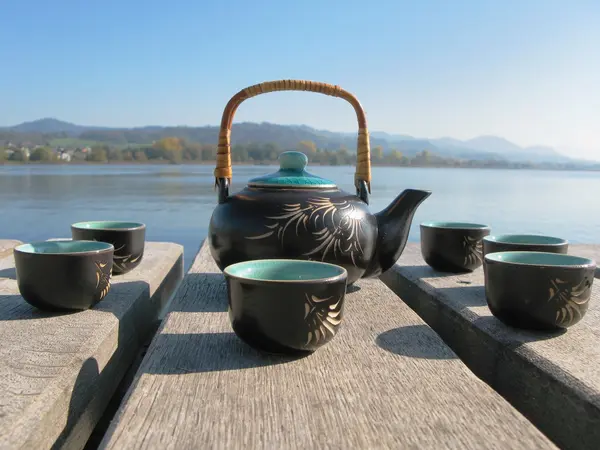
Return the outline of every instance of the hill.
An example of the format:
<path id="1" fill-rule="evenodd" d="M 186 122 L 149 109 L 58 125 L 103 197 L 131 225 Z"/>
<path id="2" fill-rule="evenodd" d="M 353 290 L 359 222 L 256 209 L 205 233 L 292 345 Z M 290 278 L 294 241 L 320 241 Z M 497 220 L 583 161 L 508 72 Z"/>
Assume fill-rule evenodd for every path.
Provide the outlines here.
<path id="1" fill-rule="evenodd" d="M 87 130 L 93 128 L 73 124 L 68 122 L 61 121 L 53 118 L 45 118 L 29 122 L 25 122 L 9 128 L 10 131 L 18 133 L 38 133 L 42 134 L 65 133 L 71 136 L 75 136 Z"/>
<path id="2" fill-rule="evenodd" d="M 53 118 L 42 119 L 0 129 L 0 144 L 8 142 L 40 144 L 48 144 L 58 146 L 92 145 L 98 143 L 121 147 L 136 145 L 147 145 L 162 138 L 172 136 L 199 143 L 216 143 L 218 136 L 218 126 L 189 127 L 185 126 L 172 127 L 152 126 L 129 128 L 118 128 L 87 126 L 61 121 Z M 481 161 L 488 160 L 540 163 L 566 163 L 589 164 L 589 162 L 576 160 L 564 155 L 549 147 L 538 146 L 526 148 L 521 147 L 501 137 L 491 136 L 481 136 L 464 141 L 448 137 L 436 139 L 418 138 L 413 136 L 373 131 L 371 135 L 371 149 L 381 146 L 385 154 L 397 150 L 408 156 L 413 156 L 422 151 L 426 150 L 441 157 Z M 233 124 L 232 143 L 246 145 L 254 143 L 273 143 L 284 149 L 296 148 L 300 141 L 313 141 L 317 148 L 335 149 L 344 148 L 354 152 L 356 145 L 356 135 L 352 133 L 343 133 L 320 130 L 304 125 L 280 125 L 266 122 L 260 123 L 245 122 Z"/>

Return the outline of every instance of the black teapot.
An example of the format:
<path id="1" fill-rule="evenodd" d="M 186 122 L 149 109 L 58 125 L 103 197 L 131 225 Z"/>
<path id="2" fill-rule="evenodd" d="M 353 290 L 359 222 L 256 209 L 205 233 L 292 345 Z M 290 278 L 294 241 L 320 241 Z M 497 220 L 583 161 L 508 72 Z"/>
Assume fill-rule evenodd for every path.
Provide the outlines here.
<path id="1" fill-rule="evenodd" d="M 261 83 L 247 88 L 234 95 L 225 107 L 220 130 L 215 175 L 218 192 L 218 204 L 214 210 L 209 225 L 208 240 L 212 256 L 221 270 L 231 264 L 254 259 L 283 258 L 301 259 L 330 262 L 345 267 L 348 273 L 348 285 L 360 278 L 378 276 L 395 264 L 405 247 L 412 219 L 417 208 L 432 192 L 410 189 L 404 190 L 387 208 L 373 215 L 368 208 L 371 175 L 369 139 L 365 114 L 359 102 L 353 95 L 337 86 L 316 82 L 297 80 L 281 80 Z M 302 152 L 284 152 L 279 157 L 280 169 L 273 173 L 252 179 L 245 188 L 235 194 L 229 195 L 231 176 L 230 131 L 235 111 L 244 100 L 256 95 L 281 90 L 312 91 L 345 99 L 355 108 L 359 127 L 355 181 L 356 195 L 341 190 L 331 181 L 306 172 L 308 158 Z"/>

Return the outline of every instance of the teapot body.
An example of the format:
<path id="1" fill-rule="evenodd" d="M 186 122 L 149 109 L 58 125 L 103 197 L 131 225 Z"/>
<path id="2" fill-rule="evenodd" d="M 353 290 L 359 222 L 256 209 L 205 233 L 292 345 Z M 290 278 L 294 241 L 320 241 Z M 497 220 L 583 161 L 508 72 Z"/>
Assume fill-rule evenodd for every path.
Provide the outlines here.
<path id="1" fill-rule="evenodd" d="M 208 240 L 212 256 L 221 270 L 231 264 L 254 259 L 279 258 L 302 259 L 328 262 L 343 266 L 348 272 L 348 284 L 352 284 L 364 274 L 374 254 L 378 236 L 377 219 L 369 212 L 367 204 L 356 196 L 338 189 L 317 190 L 295 189 L 275 189 L 247 187 L 228 197 L 214 209 L 209 225 Z"/>

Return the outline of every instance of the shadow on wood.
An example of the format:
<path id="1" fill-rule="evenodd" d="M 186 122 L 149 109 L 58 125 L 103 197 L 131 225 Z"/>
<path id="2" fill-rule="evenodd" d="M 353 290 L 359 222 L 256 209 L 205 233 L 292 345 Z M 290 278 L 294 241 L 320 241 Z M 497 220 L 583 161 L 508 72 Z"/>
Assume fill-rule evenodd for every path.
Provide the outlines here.
<path id="1" fill-rule="evenodd" d="M 413 358 L 430 359 L 454 359 L 458 358 L 456 354 L 451 351 L 449 347 L 439 345 L 439 340 L 438 336 L 433 336 L 429 327 L 425 325 L 411 325 L 392 329 L 378 335 L 376 339 L 376 344 L 381 348 L 395 354 L 406 356 Z"/>
<path id="2" fill-rule="evenodd" d="M 224 333 L 186 334 L 158 334 L 152 344 L 153 348 L 172 349 L 164 353 L 160 358 L 152 358 L 151 354 L 147 354 L 147 360 L 151 363 L 142 367 L 143 372 L 155 374 L 178 374 L 211 372 L 246 369 L 286 363 L 300 359 L 310 355 L 281 356 L 262 353 L 247 345 L 232 332 Z"/>
<path id="3" fill-rule="evenodd" d="M 492 327 L 506 327 L 513 335 L 513 339 L 505 341 L 507 348 L 514 350 L 527 343 L 552 339 L 567 333 L 567 329 L 562 329 L 543 331 L 528 330 L 512 327 L 503 323 L 493 316 L 484 316 L 476 319 L 472 322 L 474 326 L 480 327 L 484 329 L 488 329 Z"/>
<path id="4" fill-rule="evenodd" d="M 99 367 L 95 358 L 88 358 L 83 364 L 78 374 L 72 389 L 68 410 L 67 421 L 60 435 L 50 449 L 55 450 L 61 449 L 64 445 L 67 439 L 72 433 L 80 418 L 81 413 L 92 400 L 91 398 L 94 393 L 94 386 L 97 382 L 100 376 Z"/>
<path id="5" fill-rule="evenodd" d="M 6 295 L 0 295 L 0 305 L 5 314 L 0 315 L 0 322 L 5 321 L 11 321 L 15 320 L 19 321 L 28 320 L 41 320 L 61 316 L 66 316 L 79 313 L 77 312 L 51 312 L 41 310 L 29 304 L 19 295 L 4 294 Z M 7 311 L 10 314 L 6 314 Z"/>
<path id="6" fill-rule="evenodd" d="M 13 268 L 4 269 L 0 270 L 0 278 L 4 278 L 9 279 L 16 280 L 16 270 L 13 266 Z"/>
<path id="7" fill-rule="evenodd" d="M 347 286 L 346 292 L 347 294 L 357 292 L 361 290 L 360 286 L 359 286 L 355 284 L 353 285 Z"/>
<path id="8" fill-rule="evenodd" d="M 61 316 L 66 316 L 79 314 L 85 311 L 52 312 L 39 309 L 29 304 L 19 295 L 0 295 L 0 302 L 2 302 L 2 309 L 6 312 L 0 316 L 0 321 L 21 320 L 38 320 Z M 147 283 L 140 281 L 133 281 L 131 282 L 125 282 L 112 285 L 107 296 L 93 307 L 92 310 L 114 313 L 116 317 L 119 317 L 119 311 L 123 309 L 123 305 L 119 305 L 119 299 L 127 298 L 127 293 L 132 291 L 139 292 L 139 295 L 149 296 L 149 287 Z M 5 313 L 10 310 L 10 314 Z"/>
<path id="9" fill-rule="evenodd" d="M 83 363 L 69 393 L 70 397 L 66 423 L 61 433 L 52 447 L 53 450 L 69 446 L 69 442 L 85 442 L 90 434 L 90 428 L 97 424 L 103 415 L 116 387 L 115 380 L 119 380 L 123 377 L 140 345 L 140 341 L 147 339 L 146 333 L 138 335 L 150 325 L 149 323 L 140 323 L 141 318 L 132 307 L 124 312 L 125 307 L 120 300 L 127 299 L 127 292 L 136 291 L 143 298 L 149 296 L 149 284 L 143 281 L 131 281 L 113 285 L 108 296 L 94 307 L 93 310 L 114 314 L 119 320 L 116 341 L 115 350 L 101 369 L 95 357 L 87 358 Z"/>

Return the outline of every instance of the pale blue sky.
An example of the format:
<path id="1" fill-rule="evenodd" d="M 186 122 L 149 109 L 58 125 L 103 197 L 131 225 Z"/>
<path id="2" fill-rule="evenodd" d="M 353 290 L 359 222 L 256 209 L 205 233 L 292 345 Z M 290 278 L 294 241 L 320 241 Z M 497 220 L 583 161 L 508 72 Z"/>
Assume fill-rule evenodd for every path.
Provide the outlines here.
<path id="1" fill-rule="evenodd" d="M 2 23 L 0 27 L 0 125 L 10 125 L 43 117 L 53 117 L 81 124 L 120 126 L 217 124 L 228 98 L 243 87 L 269 79 L 302 78 L 338 84 L 354 93 L 365 107 L 371 129 L 424 137 L 450 136 L 463 139 L 485 134 L 500 135 L 521 145 L 549 144 L 576 156 L 600 158 L 600 0 L 454 0 L 384 1 L 324 0 L 286 1 L 130 0 L 0 0 Z M 240 108 L 235 120 L 302 124 L 331 130 L 352 131 L 356 129 L 352 108 L 341 100 L 314 94 L 276 93 L 251 99 Z"/>

